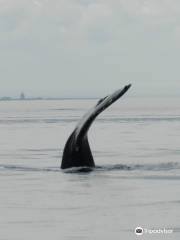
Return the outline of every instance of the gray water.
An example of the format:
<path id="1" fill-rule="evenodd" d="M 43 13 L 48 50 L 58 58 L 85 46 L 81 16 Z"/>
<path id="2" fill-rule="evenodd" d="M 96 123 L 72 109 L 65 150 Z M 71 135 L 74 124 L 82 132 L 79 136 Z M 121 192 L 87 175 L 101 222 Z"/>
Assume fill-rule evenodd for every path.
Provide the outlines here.
<path id="1" fill-rule="evenodd" d="M 89 132 L 89 140 L 97 167 L 94 171 L 87 173 L 74 171 L 66 172 L 60 171 L 60 166 L 63 148 L 67 139 L 80 117 L 86 112 L 88 108 L 95 104 L 96 100 L 70 100 L 48 101 L 20 101 L 0 102 L 0 131 L 1 135 L 0 142 L 0 240 L 15 240 L 50 239 L 54 240 L 89 239 L 110 239 L 114 240 L 125 239 L 180 239 L 180 142 L 179 138 L 180 132 L 180 99 L 169 98 L 163 99 L 130 98 L 124 97 L 99 116 L 92 126 Z M 134 229 L 138 226 L 148 229 L 173 229 L 173 234 L 152 234 L 148 233 L 141 236 L 135 236 Z"/>

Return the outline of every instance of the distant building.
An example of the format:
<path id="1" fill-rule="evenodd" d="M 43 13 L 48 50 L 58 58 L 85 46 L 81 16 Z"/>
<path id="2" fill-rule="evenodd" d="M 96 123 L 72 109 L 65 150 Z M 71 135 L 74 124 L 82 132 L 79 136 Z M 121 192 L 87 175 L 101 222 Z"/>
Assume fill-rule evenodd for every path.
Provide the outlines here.
<path id="1" fill-rule="evenodd" d="M 20 100 L 25 100 L 25 94 L 22 92 L 20 95 Z"/>

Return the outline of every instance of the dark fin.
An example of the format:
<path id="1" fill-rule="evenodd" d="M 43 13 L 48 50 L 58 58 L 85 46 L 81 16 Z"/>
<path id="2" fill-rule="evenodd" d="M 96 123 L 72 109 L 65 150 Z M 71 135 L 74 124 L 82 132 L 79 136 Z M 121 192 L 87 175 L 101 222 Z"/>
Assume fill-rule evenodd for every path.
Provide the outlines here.
<path id="1" fill-rule="evenodd" d="M 95 167 L 95 165 L 87 137 L 86 135 L 78 145 L 75 140 L 74 132 L 73 132 L 68 139 L 65 146 L 62 159 L 61 168 L 63 169 L 75 167 Z"/>
<path id="2" fill-rule="evenodd" d="M 79 122 L 75 130 L 75 137 L 77 142 L 84 136 L 86 135 L 92 123 L 98 115 L 111 105 L 127 92 L 128 90 L 131 86 L 131 84 L 130 84 L 121 89 L 116 91 L 112 94 L 107 96 L 104 98 L 99 100 L 95 107 L 94 107 L 87 112 L 82 118 Z"/>
<path id="3" fill-rule="evenodd" d="M 90 148 L 87 135 L 89 128 L 97 116 L 108 107 L 126 93 L 128 89 L 129 89 L 131 85 L 126 85 L 122 90 L 118 90 L 112 94 L 104 98 L 99 100 L 96 106 L 89 110 L 82 118 L 79 122 L 75 129 L 68 139 L 65 146 L 62 159 L 61 168 L 63 169 L 75 167 L 95 167 L 95 165 L 92 154 Z"/>

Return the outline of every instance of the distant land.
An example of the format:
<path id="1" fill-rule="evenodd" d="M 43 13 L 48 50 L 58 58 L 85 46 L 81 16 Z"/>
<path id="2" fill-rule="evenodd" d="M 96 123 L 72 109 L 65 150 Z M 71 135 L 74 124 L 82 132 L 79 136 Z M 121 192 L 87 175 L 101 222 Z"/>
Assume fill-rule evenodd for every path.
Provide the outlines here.
<path id="1" fill-rule="evenodd" d="M 66 100 L 70 99 L 68 100 L 75 99 L 98 99 L 100 98 L 91 97 L 93 98 L 89 97 L 85 98 L 86 97 L 77 97 L 79 98 L 75 97 L 53 97 L 55 98 L 51 97 L 30 97 L 23 99 L 16 98 L 6 97 L 2 97 L 1 96 L 0 101 L 28 101 L 33 100 L 31 101 L 36 100 Z"/>
<path id="2" fill-rule="evenodd" d="M 79 97 L 80 98 L 68 97 L 26 97 L 24 93 L 21 93 L 19 97 L 10 97 L 8 96 L 0 97 L 0 101 L 22 101 L 37 100 L 56 100 L 71 99 L 98 99 L 93 97 L 91 98 L 92 97 L 87 98 Z"/>
<path id="3" fill-rule="evenodd" d="M 16 98 L 8 97 L 4 96 L 6 97 L 2 97 L 1 96 L 0 101 L 16 101 L 20 100 L 21 101 L 26 100 L 24 101 L 29 100 L 41 100 L 45 99 L 40 97 L 30 98 L 23 98 L 25 99 Z"/>

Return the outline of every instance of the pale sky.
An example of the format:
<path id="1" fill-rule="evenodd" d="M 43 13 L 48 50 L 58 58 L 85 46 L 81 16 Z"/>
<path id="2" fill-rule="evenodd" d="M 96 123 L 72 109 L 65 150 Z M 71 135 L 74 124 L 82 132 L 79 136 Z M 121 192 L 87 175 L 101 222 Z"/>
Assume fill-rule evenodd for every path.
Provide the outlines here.
<path id="1" fill-rule="evenodd" d="M 102 96 L 121 87 L 125 84 L 132 83 L 131 95 L 136 96 L 142 95 L 157 96 L 180 95 L 180 0 L 174 0 L 0 0 L 0 96 L 18 96 L 22 90 L 28 96 L 75 97 L 87 97 Z"/>

